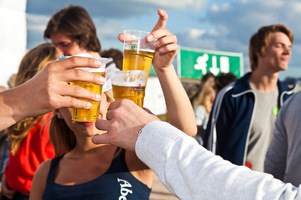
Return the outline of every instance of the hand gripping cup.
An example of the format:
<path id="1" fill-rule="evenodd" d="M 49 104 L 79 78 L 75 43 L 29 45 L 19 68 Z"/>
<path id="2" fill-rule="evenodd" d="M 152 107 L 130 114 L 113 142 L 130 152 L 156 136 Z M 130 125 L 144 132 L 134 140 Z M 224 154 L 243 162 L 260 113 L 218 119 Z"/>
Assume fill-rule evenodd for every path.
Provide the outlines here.
<path id="1" fill-rule="evenodd" d="M 136 30 L 125 30 L 124 32 L 125 36 L 124 43 L 124 53 L 123 66 L 123 70 L 142 70 L 147 71 L 146 80 L 146 84 L 148 78 L 152 62 L 152 60 L 154 56 L 155 48 L 152 41 L 151 43 L 150 43 L 145 40 L 146 35 L 150 34 L 148 32 Z"/>
<path id="2" fill-rule="evenodd" d="M 92 104 L 92 108 L 88 109 L 84 109 L 72 108 L 72 119 L 73 121 L 84 122 L 92 122 L 97 120 L 99 116 L 100 101 L 97 102 L 85 99 L 77 98 L 79 99 L 91 102 Z M 77 82 L 73 82 L 69 83 L 72 85 L 76 85 L 82 87 L 95 93 L 101 94 L 102 92 L 102 85 L 97 85 L 90 83 L 79 81 L 75 81 Z M 77 68 L 84 70 L 97 74 L 97 75 L 105 77 L 105 69 L 107 58 L 93 58 L 96 59 L 101 60 L 102 64 L 103 65 L 99 68 Z"/>
<path id="3" fill-rule="evenodd" d="M 120 71 L 114 72 L 111 79 L 114 98 L 116 100 L 127 99 L 131 100 L 138 105 L 138 106 L 143 107 L 143 103 L 145 94 L 145 90 L 146 76 L 147 72 L 142 70 L 128 70 L 126 71 Z"/>

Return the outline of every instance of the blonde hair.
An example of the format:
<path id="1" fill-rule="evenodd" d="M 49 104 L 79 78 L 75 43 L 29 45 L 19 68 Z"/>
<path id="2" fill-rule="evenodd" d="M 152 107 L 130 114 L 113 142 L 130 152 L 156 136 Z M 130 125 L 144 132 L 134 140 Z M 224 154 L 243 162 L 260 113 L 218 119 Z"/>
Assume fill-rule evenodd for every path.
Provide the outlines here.
<path id="1" fill-rule="evenodd" d="M 30 79 L 38 72 L 48 63 L 53 61 L 59 57 L 58 53 L 53 45 L 49 43 L 44 43 L 37 46 L 27 52 L 21 61 L 18 71 L 16 75 L 14 86 L 18 86 L 24 83 Z M 29 130 L 41 120 L 44 116 L 40 116 L 36 117 L 31 117 L 24 119 L 19 122 L 8 128 L 9 136 L 8 135 L 9 140 L 11 153 L 15 155 L 19 149 L 22 141 L 27 135 Z"/>
<path id="2" fill-rule="evenodd" d="M 195 107 L 200 106 L 198 105 L 203 105 L 205 108 L 207 113 L 210 113 L 212 106 L 212 101 L 211 103 L 212 95 L 215 95 L 215 88 L 214 90 L 215 84 L 215 78 L 213 77 L 209 77 L 206 82 L 202 83 L 205 85 L 203 85 L 197 100 L 194 106 Z"/>

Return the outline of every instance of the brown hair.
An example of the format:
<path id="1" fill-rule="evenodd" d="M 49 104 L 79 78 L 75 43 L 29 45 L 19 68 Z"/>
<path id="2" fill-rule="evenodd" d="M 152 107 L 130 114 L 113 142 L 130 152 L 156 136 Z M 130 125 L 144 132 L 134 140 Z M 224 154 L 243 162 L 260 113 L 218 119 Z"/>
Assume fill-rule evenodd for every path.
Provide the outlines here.
<path id="1" fill-rule="evenodd" d="M 100 52 L 101 48 L 100 42 L 97 37 L 96 28 L 89 14 L 83 7 L 75 5 L 70 5 L 70 6 L 60 10 L 52 16 L 48 23 L 45 31 L 44 32 L 44 39 L 50 39 L 51 35 L 59 32 L 69 37 L 74 41 L 82 48 L 87 50 L 96 52 Z"/>
<path id="2" fill-rule="evenodd" d="M 58 156 L 62 154 L 63 153 L 71 151 L 76 145 L 76 139 L 75 135 L 72 130 L 71 130 L 63 119 L 57 118 L 59 117 L 55 114 L 51 121 L 50 128 L 50 139 L 55 151 L 55 155 Z M 107 91 L 102 94 L 106 94 L 107 102 L 110 103 L 115 100 L 111 98 L 112 94 L 110 91 Z"/>
<path id="3" fill-rule="evenodd" d="M 21 61 L 16 77 L 14 87 L 22 84 L 30 79 L 38 72 L 48 63 L 57 59 L 59 55 L 54 46 L 50 43 L 44 43 L 37 46 L 27 52 Z M 38 122 L 40 121 L 43 116 L 36 117 L 31 117 L 24 119 L 10 127 L 9 128 L 9 139 L 11 151 L 13 155 L 19 150 L 21 142 L 27 135 L 30 128 L 34 126 Z"/>
<path id="4" fill-rule="evenodd" d="M 237 80 L 237 78 L 233 73 L 229 72 L 225 73 L 223 73 L 219 74 L 216 78 L 215 76 L 215 87 L 216 93 L 217 95 L 220 91 L 221 90 L 226 86 L 231 83 Z"/>
<path id="5" fill-rule="evenodd" d="M 256 68 L 258 63 L 258 59 L 256 53 L 258 53 L 261 55 L 265 55 L 266 53 L 267 48 L 270 42 L 270 37 L 272 33 L 281 32 L 287 35 L 291 42 L 293 43 L 293 34 L 291 30 L 286 26 L 282 24 L 278 23 L 277 24 L 266 26 L 261 27 L 251 38 L 249 44 L 249 53 L 250 67 L 253 72 Z"/>
<path id="6" fill-rule="evenodd" d="M 122 70 L 123 66 L 123 52 L 118 49 L 111 48 L 111 49 L 106 50 L 102 50 L 100 53 L 101 57 L 112 58 L 118 69 Z"/>

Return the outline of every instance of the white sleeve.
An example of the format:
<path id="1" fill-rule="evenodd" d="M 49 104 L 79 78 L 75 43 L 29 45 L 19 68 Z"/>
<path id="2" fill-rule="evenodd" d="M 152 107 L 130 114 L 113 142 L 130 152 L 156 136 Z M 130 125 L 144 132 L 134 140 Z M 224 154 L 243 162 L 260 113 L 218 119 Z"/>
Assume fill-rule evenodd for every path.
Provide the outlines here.
<path id="1" fill-rule="evenodd" d="M 241 199 L 245 200 L 264 199 L 301 199 L 299 189 L 290 184 L 286 184 L 274 178 L 270 175 L 250 170 L 246 167 L 234 165 L 218 156 L 216 156 L 199 145 L 193 138 L 188 136 L 176 128 L 165 122 L 153 121 L 145 126 L 142 130 L 136 144 L 135 149 L 137 156 L 155 172 L 166 187 L 173 193 L 182 200 L 203 199 L 221 199 L 226 200 Z"/>

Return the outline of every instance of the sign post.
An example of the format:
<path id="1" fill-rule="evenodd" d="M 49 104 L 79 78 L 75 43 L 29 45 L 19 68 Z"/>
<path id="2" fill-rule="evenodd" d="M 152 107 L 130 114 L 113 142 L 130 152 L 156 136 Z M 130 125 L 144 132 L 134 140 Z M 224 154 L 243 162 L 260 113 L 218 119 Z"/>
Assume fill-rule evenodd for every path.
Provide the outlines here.
<path id="1" fill-rule="evenodd" d="M 234 74 L 238 78 L 243 77 L 243 54 L 241 53 L 226 52 L 218 51 L 214 51 L 202 50 L 198 49 L 184 48 L 179 46 L 179 49 L 177 57 L 177 68 L 178 74 L 180 78 L 195 79 L 201 79 L 206 73 L 211 72 L 216 76 L 222 73 L 226 73 L 230 72 Z"/>

